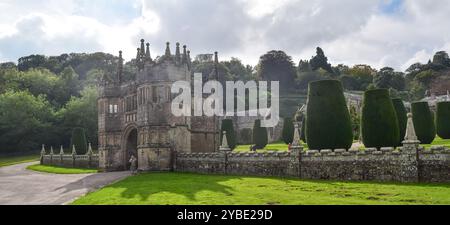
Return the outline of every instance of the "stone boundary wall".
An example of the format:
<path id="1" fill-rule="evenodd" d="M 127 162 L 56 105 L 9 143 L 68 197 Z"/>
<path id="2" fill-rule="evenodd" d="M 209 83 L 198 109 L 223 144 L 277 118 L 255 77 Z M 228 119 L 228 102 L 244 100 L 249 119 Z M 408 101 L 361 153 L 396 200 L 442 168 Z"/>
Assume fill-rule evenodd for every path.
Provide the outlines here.
<path id="1" fill-rule="evenodd" d="M 177 153 L 175 162 L 174 170 L 180 172 L 193 172 L 209 174 L 248 175 L 263 176 L 296 177 L 304 179 L 350 180 L 357 181 L 416 182 L 450 182 L 450 149 L 439 146 L 433 146 L 430 151 L 418 146 L 416 152 L 401 148 L 382 148 L 378 151 L 375 147 L 362 150 L 346 150 L 342 149 L 317 151 L 317 150 L 300 151 L 300 153 L 292 152 L 241 153 L 226 152 L 214 153 Z"/>
<path id="2" fill-rule="evenodd" d="M 97 169 L 99 160 L 98 159 L 98 154 L 95 154 L 91 156 L 85 155 L 74 155 L 76 156 L 70 155 L 44 155 L 41 159 L 41 165 L 48 165 L 65 167 L 72 168 L 86 168 Z"/>
<path id="3" fill-rule="evenodd" d="M 44 145 L 42 147 L 40 161 L 40 165 L 48 165 L 64 167 L 73 168 L 83 168 L 98 169 L 99 165 L 99 155 L 93 153 L 92 149 L 89 143 L 89 149 L 86 155 L 77 155 L 76 151 L 74 146 L 71 154 L 65 154 L 61 146 L 60 154 L 54 154 L 52 147 L 49 154 L 47 154 Z"/>

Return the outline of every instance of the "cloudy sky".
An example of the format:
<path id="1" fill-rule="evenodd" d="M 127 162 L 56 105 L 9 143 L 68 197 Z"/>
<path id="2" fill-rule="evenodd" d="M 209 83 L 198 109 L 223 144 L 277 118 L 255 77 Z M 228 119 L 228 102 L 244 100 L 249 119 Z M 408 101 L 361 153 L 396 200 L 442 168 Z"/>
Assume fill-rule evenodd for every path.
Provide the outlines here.
<path id="1" fill-rule="evenodd" d="M 308 59 L 315 54 L 315 47 L 321 45 L 332 64 L 344 63 L 350 65 L 364 63 L 377 67 L 388 66 L 403 70 L 415 62 L 426 62 L 436 51 L 443 50 L 450 51 L 450 2 L 438 0 L 264 0 L 41 0 L 0 0 L 0 61 L 16 61 L 19 57 L 31 54 L 57 55 L 69 52 L 91 52 L 102 51 L 115 54 L 122 49 L 126 58 L 131 59 L 136 53 L 136 48 L 142 38 L 151 43 L 152 56 L 162 54 L 166 42 L 187 44 L 193 55 L 218 51 L 222 59 L 235 56 L 252 65 L 257 63 L 260 55 L 272 49 L 283 50 L 292 56 L 296 63 L 301 59 Z"/>

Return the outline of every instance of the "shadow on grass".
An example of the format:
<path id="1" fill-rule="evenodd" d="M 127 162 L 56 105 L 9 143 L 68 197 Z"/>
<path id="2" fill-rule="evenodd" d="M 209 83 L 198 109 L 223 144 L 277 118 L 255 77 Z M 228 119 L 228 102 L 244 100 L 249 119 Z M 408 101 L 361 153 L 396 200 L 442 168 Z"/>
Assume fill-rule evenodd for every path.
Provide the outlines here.
<path id="1" fill-rule="evenodd" d="M 228 177 L 219 175 L 215 176 L 189 173 L 180 173 L 154 172 L 152 173 L 144 173 L 136 176 L 132 176 L 124 180 L 110 186 L 114 188 L 122 188 L 125 190 L 121 193 L 121 197 L 126 198 L 134 198 L 138 197 L 141 201 L 145 201 L 153 195 L 166 192 L 167 193 L 175 194 L 183 196 L 192 201 L 195 201 L 197 193 L 204 191 L 209 191 L 217 193 L 221 193 L 226 196 L 232 196 L 233 187 L 231 187 L 220 183 L 234 179 L 240 179 L 236 177 Z"/>
<path id="2" fill-rule="evenodd" d="M 264 199 L 267 194 L 272 196 L 258 204 L 268 204 L 275 200 L 280 201 L 272 204 L 278 204 L 282 202 L 286 202 L 286 198 L 282 201 L 272 194 L 278 191 L 280 195 L 288 195 L 294 198 L 298 194 L 306 196 L 321 193 L 322 197 L 338 200 L 335 202 L 341 202 L 340 198 L 354 198 L 352 200 L 368 200 L 375 204 L 383 202 L 399 202 L 427 204 L 429 200 L 416 198 L 409 193 L 409 187 L 422 189 L 430 187 L 450 189 L 450 183 L 419 183 L 402 183 L 358 181 L 303 180 L 295 178 L 219 175 L 205 175 L 192 173 L 160 172 L 152 172 L 130 177 L 107 187 L 99 192 L 93 193 L 92 198 L 87 199 L 86 203 L 101 204 L 109 203 L 116 204 L 246 204 L 250 200 L 254 203 L 259 201 L 255 200 L 255 196 L 260 196 Z M 255 181 L 251 178 L 263 178 L 264 180 Z M 253 198 L 247 198 L 247 196 L 253 196 Z M 187 201 L 179 198 L 184 197 Z"/>

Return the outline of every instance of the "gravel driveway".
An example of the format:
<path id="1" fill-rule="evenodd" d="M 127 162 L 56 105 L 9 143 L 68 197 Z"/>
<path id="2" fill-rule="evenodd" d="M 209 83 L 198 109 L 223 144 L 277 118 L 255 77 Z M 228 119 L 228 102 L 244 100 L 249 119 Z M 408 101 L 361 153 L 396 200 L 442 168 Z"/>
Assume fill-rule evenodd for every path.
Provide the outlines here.
<path id="1" fill-rule="evenodd" d="M 44 173 L 26 170 L 27 166 L 39 163 L 37 162 L 32 162 L 3 167 L 0 167 L 0 205 L 58 205 L 70 203 L 77 198 L 113 182 L 120 180 L 130 175 L 129 171 L 119 172 L 88 174 L 82 174 L 64 175 Z"/>

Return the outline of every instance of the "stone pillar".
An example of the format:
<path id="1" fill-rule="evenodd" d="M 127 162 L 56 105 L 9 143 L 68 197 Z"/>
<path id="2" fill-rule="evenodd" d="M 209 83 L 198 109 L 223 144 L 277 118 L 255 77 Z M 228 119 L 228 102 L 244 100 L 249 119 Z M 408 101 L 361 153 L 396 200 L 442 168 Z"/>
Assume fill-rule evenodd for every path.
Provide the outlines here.
<path id="1" fill-rule="evenodd" d="M 76 154 L 77 156 L 75 145 L 73 145 L 72 148 L 72 167 L 76 167 L 75 166 Z"/>
<path id="2" fill-rule="evenodd" d="M 298 122 L 294 122 L 294 134 L 293 141 L 291 144 L 290 154 L 291 154 L 291 163 L 290 167 L 291 171 L 291 175 L 301 177 L 301 154 L 303 150 L 303 145 L 302 145 L 300 136 L 299 129 L 301 126 L 301 122 L 296 121 Z"/>
<path id="3" fill-rule="evenodd" d="M 402 162 L 401 181 L 408 182 L 419 182 L 419 168 L 418 162 L 419 164 L 418 151 L 420 142 L 417 138 L 415 131 L 411 113 L 408 113 L 407 118 L 408 116 L 406 132 L 404 139 L 401 155 L 402 155 Z"/>
<path id="4" fill-rule="evenodd" d="M 40 164 L 43 165 L 44 163 L 44 157 L 46 153 L 45 146 L 43 143 L 42 146 L 40 154 Z"/>
<path id="5" fill-rule="evenodd" d="M 51 145 L 50 154 L 50 165 L 53 165 L 53 157 L 54 153 L 53 148 Z"/>
<path id="6" fill-rule="evenodd" d="M 226 137 L 227 132 L 225 131 L 223 131 L 222 143 L 221 144 L 219 148 L 219 152 L 222 153 L 223 160 L 224 166 L 224 174 L 227 174 L 228 158 L 228 153 L 232 151 L 231 150 L 228 144 L 227 135 Z"/>
<path id="7" fill-rule="evenodd" d="M 63 158 L 64 152 L 62 144 L 60 147 L 60 153 L 59 151 L 60 157 L 60 163 L 63 167 Z"/>
<path id="8" fill-rule="evenodd" d="M 91 162 L 92 160 L 93 151 L 91 145 L 91 143 L 88 143 L 88 150 L 86 154 L 88 157 L 88 167 L 91 168 L 92 166 Z"/>

